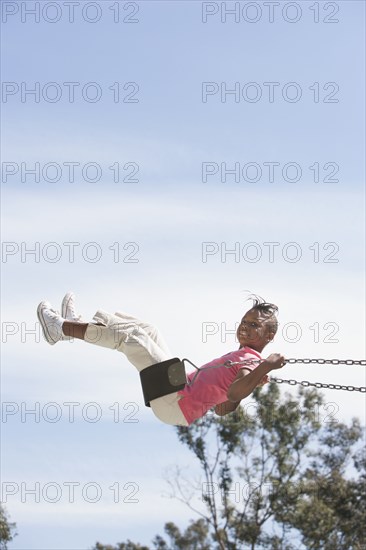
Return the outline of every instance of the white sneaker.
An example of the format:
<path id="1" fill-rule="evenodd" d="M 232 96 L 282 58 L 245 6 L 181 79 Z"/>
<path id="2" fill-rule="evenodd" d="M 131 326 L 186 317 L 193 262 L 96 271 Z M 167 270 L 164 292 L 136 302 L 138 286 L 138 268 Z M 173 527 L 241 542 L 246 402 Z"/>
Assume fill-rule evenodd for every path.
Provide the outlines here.
<path id="1" fill-rule="evenodd" d="M 64 297 L 62 302 L 61 311 L 61 316 L 66 320 L 73 322 L 79 322 L 79 323 L 83 322 L 81 315 L 76 312 L 75 305 L 75 294 L 72 292 L 68 292 Z"/>
<path id="2" fill-rule="evenodd" d="M 45 340 L 51 345 L 53 345 L 59 341 L 63 339 L 62 327 L 64 320 L 58 312 L 52 308 L 50 303 L 46 301 L 42 301 L 39 305 L 37 309 L 37 315 L 40 322 Z"/>

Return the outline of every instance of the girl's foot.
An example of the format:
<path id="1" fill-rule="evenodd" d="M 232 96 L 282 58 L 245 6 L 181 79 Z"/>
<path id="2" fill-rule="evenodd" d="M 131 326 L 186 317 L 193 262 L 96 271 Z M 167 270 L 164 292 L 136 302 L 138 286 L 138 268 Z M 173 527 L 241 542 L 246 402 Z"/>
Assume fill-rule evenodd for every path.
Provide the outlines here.
<path id="1" fill-rule="evenodd" d="M 76 312 L 75 305 L 75 294 L 70 291 L 64 297 L 62 303 L 61 312 L 61 316 L 66 320 L 73 322 L 79 323 L 83 323 L 82 316 Z"/>
<path id="2" fill-rule="evenodd" d="M 59 341 L 64 339 L 62 327 L 64 320 L 58 312 L 52 308 L 50 303 L 46 301 L 42 301 L 39 305 L 37 309 L 37 315 L 40 322 L 45 340 L 51 345 L 53 345 Z"/>

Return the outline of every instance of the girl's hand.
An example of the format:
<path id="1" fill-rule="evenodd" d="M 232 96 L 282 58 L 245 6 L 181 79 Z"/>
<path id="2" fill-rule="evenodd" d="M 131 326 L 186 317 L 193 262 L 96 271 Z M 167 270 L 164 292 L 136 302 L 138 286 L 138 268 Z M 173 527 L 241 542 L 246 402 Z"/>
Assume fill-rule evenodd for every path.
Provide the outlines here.
<path id="1" fill-rule="evenodd" d="M 262 386 L 269 382 L 269 378 L 268 375 L 265 375 L 261 380 L 259 384 L 260 385 Z"/>
<path id="2" fill-rule="evenodd" d="M 282 368 L 286 363 L 285 357 L 283 355 L 276 353 L 269 355 L 269 357 L 265 360 L 270 366 L 270 370 L 274 370 Z"/>

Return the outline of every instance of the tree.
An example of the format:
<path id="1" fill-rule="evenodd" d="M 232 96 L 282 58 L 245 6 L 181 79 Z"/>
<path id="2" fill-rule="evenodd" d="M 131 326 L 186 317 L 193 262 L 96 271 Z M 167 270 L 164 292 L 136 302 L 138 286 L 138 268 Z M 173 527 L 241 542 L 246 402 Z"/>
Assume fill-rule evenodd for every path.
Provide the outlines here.
<path id="1" fill-rule="evenodd" d="M 169 474 L 170 496 L 183 502 L 201 518 L 192 522 L 182 534 L 174 523 L 165 523 L 165 530 L 169 541 L 158 535 L 152 542 L 154 549 L 171 550 L 211 549 L 216 550 L 301 550 L 360 550 L 366 545 L 363 527 L 366 523 L 364 482 L 365 478 L 365 461 L 358 449 L 362 431 L 358 421 L 354 419 L 349 426 L 328 415 L 323 422 L 320 414 L 325 404 L 320 392 L 300 387 L 296 400 L 290 395 L 281 396 L 278 384 L 271 382 L 267 390 L 257 389 L 252 395 L 252 400 L 233 413 L 223 417 L 208 415 L 188 428 L 177 427 L 178 440 L 188 448 L 199 462 L 203 477 L 198 483 L 184 478 L 184 472 L 178 469 L 173 476 Z M 93 550 L 140 550 L 141 546 L 101 547 Z"/>
<path id="2" fill-rule="evenodd" d="M 16 525 L 15 523 L 10 523 L 8 520 L 9 516 L 3 506 L 0 505 L 0 550 L 7 550 L 7 543 L 13 540 L 14 536 L 16 536 L 16 533 L 12 533 L 12 531 L 15 531 Z"/>
<path id="3" fill-rule="evenodd" d="M 105 545 L 102 544 L 98 542 L 97 541 L 96 545 L 93 550 L 149 550 L 149 548 L 145 546 L 141 546 L 140 544 L 136 544 L 132 542 L 128 539 L 126 543 L 118 543 L 117 546 Z"/>
<path id="4" fill-rule="evenodd" d="M 208 526 L 204 520 L 200 519 L 197 521 L 192 521 L 182 534 L 179 529 L 174 523 L 170 522 L 165 524 L 164 530 L 169 539 L 167 543 L 160 535 L 156 535 L 153 541 L 153 548 L 157 550 L 211 550 L 211 539 L 209 536 L 209 530 Z M 128 540 L 126 543 L 119 543 L 115 546 L 105 545 L 99 543 L 91 550 L 150 550 L 150 548 Z"/>

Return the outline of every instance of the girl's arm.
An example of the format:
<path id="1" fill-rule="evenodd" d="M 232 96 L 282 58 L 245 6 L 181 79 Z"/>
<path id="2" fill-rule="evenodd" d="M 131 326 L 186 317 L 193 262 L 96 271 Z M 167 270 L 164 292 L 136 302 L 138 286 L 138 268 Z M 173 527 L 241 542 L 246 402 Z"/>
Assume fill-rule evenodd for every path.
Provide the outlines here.
<path id="1" fill-rule="evenodd" d="M 227 395 L 229 402 L 236 403 L 235 409 L 240 401 L 250 395 L 253 391 L 260 383 L 265 376 L 271 371 L 283 367 L 285 363 L 285 357 L 279 354 L 272 354 L 260 364 L 258 367 L 253 370 L 248 372 L 248 369 L 241 369 L 236 378 L 229 388 L 228 387 Z"/>
<path id="2" fill-rule="evenodd" d="M 215 406 L 215 413 L 219 416 L 224 416 L 232 412 L 237 408 L 240 403 L 240 401 L 236 402 L 229 401 L 225 401 L 225 402 L 219 404 Z"/>
<path id="3" fill-rule="evenodd" d="M 223 416 L 232 412 L 239 406 L 240 402 L 240 400 L 234 402 L 229 400 L 226 401 L 217 405 L 214 410 L 217 415 L 222 416 Z M 250 374 L 251 370 L 243 368 L 238 371 L 238 372 L 236 377 L 234 381 L 238 380 L 249 374 Z"/>

